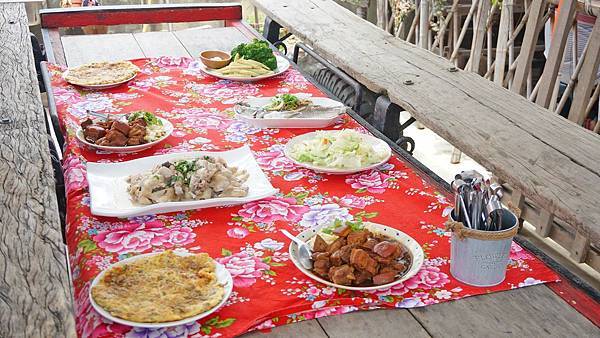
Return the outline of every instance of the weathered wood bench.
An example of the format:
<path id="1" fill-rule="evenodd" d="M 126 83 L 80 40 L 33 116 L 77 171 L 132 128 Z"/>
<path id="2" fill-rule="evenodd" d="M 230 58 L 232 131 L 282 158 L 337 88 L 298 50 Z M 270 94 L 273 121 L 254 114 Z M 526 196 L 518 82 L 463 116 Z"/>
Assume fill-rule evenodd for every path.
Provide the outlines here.
<path id="1" fill-rule="evenodd" d="M 597 204 L 600 199 L 600 136 L 593 133 L 473 73 L 456 70 L 451 62 L 399 39 L 367 22 L 329 0 L 299 0 L 295 1 L 251 0 L 268 16 L 292 32 L 319 53 L 372 91 L 387 94 L 391 101 L 403 107 L 426 126 L 483 165 L 540 209 L 544 209 L 563 221 L 564 226 L 553 230 L 562 234 L 563 246 L 570 247 L 573 257 L 585 250 L 582 261 L 600 271 L 600 209 Z"/>
<path id="2" fill-rule="evenodd" d="M 2 63 L 0 70 L 0 198 L 0 318 L 0 337 L 75 337 L 75 325 L 66 253 L 61 233 L 44 117 L 35 71 L 25 8 L 23 4 L 15 3 L 0 4 L 0 59 Z"/>

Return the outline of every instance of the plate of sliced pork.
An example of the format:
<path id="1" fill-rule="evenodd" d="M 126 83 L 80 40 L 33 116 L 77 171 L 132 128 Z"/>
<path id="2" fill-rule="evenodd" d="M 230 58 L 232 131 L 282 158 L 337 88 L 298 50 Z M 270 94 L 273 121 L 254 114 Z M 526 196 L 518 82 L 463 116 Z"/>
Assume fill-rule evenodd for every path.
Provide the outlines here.
<path id="1" fill-rule="evenodd" d="M 135 152 L 147 149 L 161 142 L 169 136 L 173 130 L 173 125 L 167 120 L 145 111 L 138 111 L 116 118 L 109 116 L 93 119 L 89 117 L 82 122 L 76 133 L 76 137 L 81 143 L 90 148 L 107 152 L 116 153 L 128 153 Z"/>
<path id="2" fill-rule="evenodd" d="M 384 225 L 367 222 L 345 222 L 337 220 L 331 226 L 312 228 L 304 231 L 297 235 L 298 239 L 307 243 L 311 249 L 312 269 L 306 269 L 300 263 L 298 245 L 292 242 L 289 251 L 291 259 L 298 269 L 311 278 L 325 284 L 338 288 L 359 291 L 367 291 L 388 288 L 402 282 L 415 275 L 420 269 L 424 261 L 424 253 L 419 243 L 411 237 L 401 231 Z"/>

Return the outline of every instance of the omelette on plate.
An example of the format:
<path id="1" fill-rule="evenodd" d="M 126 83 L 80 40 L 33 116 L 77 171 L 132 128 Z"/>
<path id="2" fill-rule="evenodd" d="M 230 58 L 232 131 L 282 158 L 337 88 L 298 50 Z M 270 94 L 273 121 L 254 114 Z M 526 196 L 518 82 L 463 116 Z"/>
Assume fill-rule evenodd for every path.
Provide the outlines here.
<path id="1" fill-rule="evenodd" d="M 151 323 L 177 321 L 194 316 L 212 309 L 221 301 L 224 295 L 224 287 L 217 281 L 215 262 L 207 253 L 185 256 L 178 256 L 171 251 L 167 251 L 157 255 L 141 258 L 130 263 L 115 266 L 109 269 L 91 291 L 94 301 L 113 316 L 127 320 L 142 323 Z"/>

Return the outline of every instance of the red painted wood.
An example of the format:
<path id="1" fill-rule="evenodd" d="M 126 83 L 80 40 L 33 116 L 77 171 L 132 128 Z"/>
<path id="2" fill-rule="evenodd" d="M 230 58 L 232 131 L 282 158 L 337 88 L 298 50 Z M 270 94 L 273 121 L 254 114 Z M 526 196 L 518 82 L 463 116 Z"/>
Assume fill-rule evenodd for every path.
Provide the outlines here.
<path id="1" fill-rule="evenodd" d="M 162 5 L 140 6 L 108 6 L 45 10 L 40 11 L 42 28 L 77 27 L 92 25 L 150 24 L 159 23 L 196 22 L 218 20 L 242 20 L 242 10 L 241 5 L 203 4 L 196 5 Z"/>

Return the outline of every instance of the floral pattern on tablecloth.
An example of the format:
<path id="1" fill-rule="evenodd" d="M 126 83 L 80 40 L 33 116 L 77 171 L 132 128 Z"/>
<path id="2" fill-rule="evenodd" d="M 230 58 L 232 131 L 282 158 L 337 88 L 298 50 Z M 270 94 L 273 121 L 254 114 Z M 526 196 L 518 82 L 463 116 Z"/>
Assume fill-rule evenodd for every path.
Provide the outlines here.
<path id="1" fill-rule="evenodd" d="M 142 72 L 127 85 L 99 92 L 85 91 L 63 82 L 60 65 L 49 65 L 53 92 L 66 141 L 63 165 L 68 204 L 67 213 L 67 241 L 73 282 L 78 335 L 89 337 L 227 337 L 258 329 L 266 329 L 293 322 L 354 311 L 381 308 L 410 308 L 557 280 L 557 275 L 517 244 L 513 244 L 506 280 L 498 286 L 486 288 L 471 287 L 453 279 L 449 272 L 449 233 L 445 232 L 443 212 L 451 207 L 446 195 L 412 167 L 397 157 L 371 171 L 348 175 L 324 175 L 299 167 L 284 156 L 283 147 L 291 137 L 311 131 L 307 129 L 258 129 L 234 118 L 231 108 L 236 101 L 248 96 L 270 96 L 280 93 L 301 93 L 323 95 L 294 68 L 274 78 L 253 83 L 239 83 L 216 79 L 201 72 L 198 61 L 186 58 L 134 59 Z M 164 153 L 233 149 L 246 144 L 250 146 L 259 164 L 279 192 L 271 197 L 241 205 L 120 219 L 91 215 L 85 163 L 122 161 Z M 88 301 L 89 284 L 97 274 L 111 264 L 138 254 L 169 249 L 188 252 L 207 252 L 231 272 L 234 282 L 233 295 L 218 312 L 196 323 L 157 330 L 128 327 L 108 321 L 95 312 Z M 365 293 L 342 290 L 321 284 L 303 275 L 291 262 L 287 253 L 289 242 L 278 230 L 287 229 L 296 233 L 308 228 L 330 223 L 334 219 L 352 220 L 359 219 L 385 224 L 401 230 L 416 239 L 422 246 L 426 257 L 424 266 L 414 277 L 392 288 Z M 74 136 L 75 130 L 88 109 L 103 113 L 121 114 L 137 110 L 148 110 L 170 120 L 176 128 L 173 134 L 159 146 L 134 154 L 109 154 L 82 148 Z M 344 116 L 329 129 L 351 128 L 366 133 L 362 127 L 348 116 Z"/>

